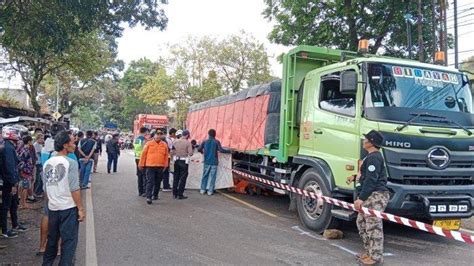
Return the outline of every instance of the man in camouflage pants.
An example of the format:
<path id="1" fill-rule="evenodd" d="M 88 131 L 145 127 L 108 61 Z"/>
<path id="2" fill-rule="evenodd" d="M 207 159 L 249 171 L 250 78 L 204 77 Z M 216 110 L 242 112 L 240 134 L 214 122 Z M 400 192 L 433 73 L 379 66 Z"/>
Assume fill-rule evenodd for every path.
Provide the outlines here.
<path id="1" fill-rule="evenodd" d="M 358 196 L 354 204 L 357 210 L 363 207 L 374 209 L 379 211 L 383 211 L 387 205 L 390 195 L 387 186 L 387 176 L 382 155 L 379 150 L 383 143 L 383 135 L 379 132 L 373 130 L 366 134 L 363 144 L 364 149 L 368 152 L 360 168 L 360 184 L 357 188 Z M 383 263 L 383 226 L 382 219 L 374 216 L 366 215 L 360 212 L 357 218 L 357 226 L 364 245 L 364 253 L 357 256 L 363 265 L 373 265 L 379 263 Z M 354 181 L 353 177 L 347 181 Z"/>

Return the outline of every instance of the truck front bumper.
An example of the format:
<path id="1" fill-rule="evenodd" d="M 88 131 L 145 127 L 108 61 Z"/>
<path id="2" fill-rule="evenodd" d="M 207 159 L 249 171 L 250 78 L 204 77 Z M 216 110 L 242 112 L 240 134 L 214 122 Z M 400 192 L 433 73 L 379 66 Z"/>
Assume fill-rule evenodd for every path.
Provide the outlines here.
<path id="1" fill-rule="evenodd" d="M 456 186 L 433 186 L 405 185 L 388 182 L 388 186 L 392 193 L 390 201 L 387 206 L 386 212 L 398 215 L 431 220 L 437 219 L 460 218 L 468 218 L 473 216 L 474 206 L 474 185 Z"/>

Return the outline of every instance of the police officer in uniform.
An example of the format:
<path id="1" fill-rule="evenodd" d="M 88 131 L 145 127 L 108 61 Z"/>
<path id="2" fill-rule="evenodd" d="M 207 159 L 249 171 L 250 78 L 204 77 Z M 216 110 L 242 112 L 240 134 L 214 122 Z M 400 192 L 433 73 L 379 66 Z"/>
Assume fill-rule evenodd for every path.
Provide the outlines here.
<path id="1" fill-rule="evenodd" d="M 387 175 L 382 155 L 380 149 L 383 143 L 383 135 L 377 131 L 373 130 L 364 136 L 363 147 L 368 154 L 364 159 L 360 168 L 360 186 L 357 187 L 358 196 L 354 203 L 356 209 L 360 209 L 364 207 L 380 211 L 384 211 L 389 200 L 390 196 L 387 186 Z M 383 242 L 384 240 L 382 219 L 359 212 L 357 219 L 357 226 L 364 245 L 364 253 L 357 256 L 363 265 L 371 265 L 383 263 Z M 354 181 L 355 177 L 349 177 L 348 183 Z"/>

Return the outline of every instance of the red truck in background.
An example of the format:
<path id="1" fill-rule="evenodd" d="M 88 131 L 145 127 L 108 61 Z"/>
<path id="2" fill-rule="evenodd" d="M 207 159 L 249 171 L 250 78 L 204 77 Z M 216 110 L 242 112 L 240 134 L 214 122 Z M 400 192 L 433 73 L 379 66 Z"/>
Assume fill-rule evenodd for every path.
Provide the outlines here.
<path id="1" fill-rule="evenodd" d="M 146 127 L 149 129 L 163 128 L 167 128 L 169 126 L 169 122 L 167 117 L 166 115 L 144 114 L 138 114 L 135 119 L 134 124 L 134 128 L 133 132 L 135 136 L 137 136 L 141 127 Z"/>

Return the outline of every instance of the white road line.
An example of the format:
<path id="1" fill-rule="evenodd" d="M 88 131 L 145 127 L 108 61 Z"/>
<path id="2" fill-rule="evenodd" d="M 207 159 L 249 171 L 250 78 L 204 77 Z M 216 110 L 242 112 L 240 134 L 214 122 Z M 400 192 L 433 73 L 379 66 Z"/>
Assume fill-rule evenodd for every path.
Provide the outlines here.
<path id="1" fill-rule="evenodd" d="M 219 191 L 217 191 L 217 192 L 225 197 L 240 203 L 246 206 L 259 212 L 274 218 L 277 218 L 278 216 L 268 211 L 262 209 L 254 205 L 242 200 L 232 196 L 226 193 Z"/>
<path id="2" fill-rule="evenodd" d="M 92 198 L 92 188 L 88 189 L 90 190 L 86 190 L 86 208 L 87 212 L 86 217 L 86 266 L 98 266 L 97 259 L 96 241 L 95 237 L 94 218 Z"/>
<path id="3" fill-rule="evenodd" d="M 304 230 L 300 227 L 296 225 L 291 227 L 294 230 L 299 232 L 301 236 L 302 235 L 305 235 L 317 240 L 325 241 L 328 239 L 324 238 L 321 238 L 314 235 L 309 232 Z M 356 254 L 357 256 L 357 252 L 356 252 L 338 244 L 334 243 L 331 244 L 331 245 L 340 249 L 355 256 Z M 384 253 L 383 255 L 386 257 L 390 256 L 394 256 L 394 254 L 392 253 Z"/>
<path id="4" fill-rule="evenodd" d="M 331 245 L 338 248 L 351 254 L 355 256 L 355 255 L 359 254 L 358 253 L 347 248 L 337 244 L 333 243 Z"/>
<path id="5" fill-rule="evenodd" d="M 299 232 L 301 236 L 302 235 L 305 235 L 311 237 L 311 238 L 323 241 L 326 241 L 327 239 L 319 237 L 316 236 L 309 232 L 302 229 L 298 226 L 292 226 L 291 228 L 294 230 Z"/>

